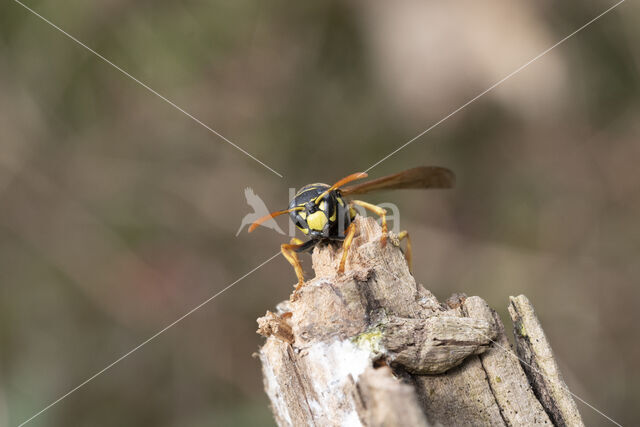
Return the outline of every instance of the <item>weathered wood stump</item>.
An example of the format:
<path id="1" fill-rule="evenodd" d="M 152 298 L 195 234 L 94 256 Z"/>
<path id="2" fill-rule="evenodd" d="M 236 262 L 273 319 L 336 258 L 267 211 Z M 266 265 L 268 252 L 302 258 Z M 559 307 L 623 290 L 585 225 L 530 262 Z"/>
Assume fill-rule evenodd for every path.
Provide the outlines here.
<path id="1" fill-rule="evenodd" d="M 264 382 L 277 423 L 282 426 L 316 425 L 321 426 L 363 425 L 367 426 L 490 425 L 582 425 L 580 415 L 562 379 L 545 336 L 526 297 L 512 298 L 509 309 L 515 323 L 518 354 L 525 363 L 521 364 L 505 337 L 503 325 L 496 313 L 480 298 L 455 295 L 442 304 L 411 276 L 395 236 L 391 235 L 385 248 L 380 245 L 381 229 L 373 219 L 357 218 L 358 233 L 349 255 L 345 274 L 336 275 L 342 249 L 330 245 L 316 248 L 313 255 L 315 275 L 292 300 L 280 303 L 276 311 L 258 319 L 260 333 L 268 338 L 258 353 L 263 366 Z"/>

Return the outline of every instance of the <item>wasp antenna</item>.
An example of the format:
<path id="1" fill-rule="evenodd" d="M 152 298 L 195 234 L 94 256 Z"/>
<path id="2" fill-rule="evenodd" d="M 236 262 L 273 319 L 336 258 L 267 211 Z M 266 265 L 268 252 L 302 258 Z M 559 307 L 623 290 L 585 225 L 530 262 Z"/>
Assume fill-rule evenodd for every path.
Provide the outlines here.
<path id="1" fill-rule="evenodd" d="M 315 199 L 315 203 L 317 204 L 332 191 L 333 191 L 352 181 L 365 178 L 369 175 L 365 172 L 358 172 L 349 175 L 345 177 L 338 181 L 334 184 L 328 189 Z"/>
<path id="2" fill-rule="evenodd" d="M 256 229 L 259 225 L 270 219 L 284 214 L 303 209 L 304 208 L 298 207 L 296 207 L 291 209 L 273 212 L 269 214 L 258 219 L 252 223 L 248 229 L 249 234 L 250 233 Z"/>

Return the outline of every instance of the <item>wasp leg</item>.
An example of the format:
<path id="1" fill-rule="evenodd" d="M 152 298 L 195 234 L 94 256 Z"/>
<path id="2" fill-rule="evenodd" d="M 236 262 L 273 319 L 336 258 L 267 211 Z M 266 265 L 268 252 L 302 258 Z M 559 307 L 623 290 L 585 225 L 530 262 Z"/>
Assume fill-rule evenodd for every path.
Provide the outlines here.
<path id="1" fill-rule="evenodd" d="M 381 220 L 382 233 L 381 244 L 383 248 L 386 245 L 387 235 L 386 210 L 377 206 L 363 201 L 357 200 L 352 200 L 351 203 L 362 207 L 380 216 Z"/>
<path id="2" fill-rule="evenodd" d="M 341 260 L 338 269 L 338 273 L 344 273 L 345 265 L 349 249 L 352 243 L 353 238 L 355 234 L 356 229 L 355 228 L 355 223 L 352 223 L 347 227 L 345 239 L 343 243 L 343 252 Z"/>
<path id="3" fill-rule="evenodd" d="M 407 262 L 409 269 L 410 273 L 413 274 L 412 263 L 412 251 L 411 240 L 409 234 L 406 230 L 400 232 L 397 236 L 399 241 L 401 241 L 406 238 L 407 242 L 406 248 L 405 251 L 405 258 Z"/>
<path id="4" fill-rule="evenodd" d="M 293 267 L 295 271 L 296 275 L 298 279 L 298 284 L 295 291 L 298 291 L 304 284 L 304 277 L 302 267 L 299 260 L 296 252 L 305 244 L 300 240 L 296 238 L 292 238 L 289 244 L 281 244 L 281 251 L 284 256 L 287 260 Z"/>

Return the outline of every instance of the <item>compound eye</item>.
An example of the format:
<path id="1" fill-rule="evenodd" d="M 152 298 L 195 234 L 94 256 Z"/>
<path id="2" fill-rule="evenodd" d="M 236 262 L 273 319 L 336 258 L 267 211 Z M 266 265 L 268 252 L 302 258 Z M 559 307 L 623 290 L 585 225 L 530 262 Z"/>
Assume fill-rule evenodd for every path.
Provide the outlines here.
<path id="1" fill-rule="evenodd" d="M 294 223 L 298 229 L 302 231 L 304 234 L 308 234 L 309 232 L 308 226 L 304 220 L 303 220 L 299 217 L 298 216 L 294 222 Z"/>
<path id="2" fill-rule="evenodd" d="M 295 217 L 295 224 L 298 228 L 302 229 L 307 228 L 306 220 L 307 216 L 307 212 L 303 210 L 296 213 L 298 214 Z"/>

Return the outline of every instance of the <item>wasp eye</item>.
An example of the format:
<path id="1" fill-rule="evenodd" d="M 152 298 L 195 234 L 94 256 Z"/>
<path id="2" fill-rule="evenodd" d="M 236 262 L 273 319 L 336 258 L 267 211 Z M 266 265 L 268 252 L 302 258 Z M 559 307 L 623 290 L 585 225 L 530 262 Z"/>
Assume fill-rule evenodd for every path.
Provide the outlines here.
<path id="1" fill-rule="evenodd" d="M 302 210 L 304 211 L 299 211 L 295 218 L 294 222 L 296 226 L 302 229 L 307 227 L 306 226 L 305 221 L 306 221 L 307 215 L 306 211 Z"/>

